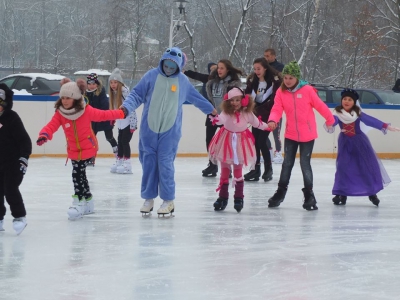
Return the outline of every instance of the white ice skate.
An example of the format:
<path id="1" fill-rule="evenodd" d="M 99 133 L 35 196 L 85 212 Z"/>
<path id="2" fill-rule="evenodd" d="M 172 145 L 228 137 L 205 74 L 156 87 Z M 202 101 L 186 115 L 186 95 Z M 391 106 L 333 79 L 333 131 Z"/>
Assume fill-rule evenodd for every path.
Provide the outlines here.
<path id="1" fill-rule="evenodd" d="M 164 200 L 161 206 L 157 211 L 158 215 L 159 218 L 161 214 L 163 218 L 166 214 L 170 214 L 170 217 L 173 217 L 174 207 L 174 202 L 173 200 L 167 201 Z"/>
<path id="2" fill-rule="evenodd" d="M 84 213 L 84 215 L 93 214 L 94 212 L 94 201 L 92 196 L 88 198 L 85 198 L 86 203 Z"/>
<path id="3" fill-rule="evenodd" d="M 13 221 L 13 227 L 16 232 L 17 236 L 18 235 L 24 230 L 27 225 L 26 217 L 21 217 L 19 218 L 15 218 Z"/>
<path id="4" fill-rule="evenodd" d="M 275 151 L 273 161 L 273 163 L 278 164 L 282 164 L 283 162 L 283 157 L 280 151 L 278 152 L 279 151 Z"/>
<path id="5" fill-rule="evenodd" d="M 118 156 L 115 162 L 111 167 L 110 172 L 113 173 L 117 173 L 117 169 L 120 165 L 121 167 L 123 163 L 123 159 L 122 158 L 118 158 Z"/>
<path id="6" fill-rule="evenodd" d="M 76 220 L 82 218 L 84 214 L 86 206 L 86 200 L 82 199 L 80 202 L 78 196 L 74 195 L 71 197 L 73 198 L 73 202 L 71 207 L 69 207 L 68 212 L 69 220 Z"/>
<path id="7" fill-rule="evenodd" d="M 145 216 L 150 215 L 150 212 L 153 211 L 154 203 L 154 199 L 146 199 L 143 205 L 140 210 L 140 211 L 142 214 L 142 216 Z"/>
<path id="8" fill-rule="evenodd" d="M 5 231 L 3 225 L 3 220 L 0 220 L 0 231 Z"/>
<path id="9" fill-rule="evenodd" d="M 124 159 L 122 165 L 118 166 L 117 169 L 117 173 L 122 174 L 132 174 L 132 168 L 130 159 Z"/>

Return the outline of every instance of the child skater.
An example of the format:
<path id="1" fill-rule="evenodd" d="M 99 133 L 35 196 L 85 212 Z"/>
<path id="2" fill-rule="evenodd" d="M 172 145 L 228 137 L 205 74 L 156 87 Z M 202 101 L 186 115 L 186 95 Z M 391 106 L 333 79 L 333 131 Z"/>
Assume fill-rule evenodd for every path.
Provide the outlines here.
<path id="1" fill-rule="evenodd" d="M 132 111 L 126 119 L 118 120 L 116 122 L 118 129 L 118 151 L 116 161 L 111 168 L 111 173 L 128 174 L 132 174 L 132 168 L 130 159 L 131 153 L 130 142 L 134 132 L 137 128 L 137 116 L 135 111 Z M 109 78 L 109 95 L 110 109 L 116 109 L 120 107 L 129 94 L 129 89 L 124 85 L 120 70 L 115 68 Z"/>
<path id="2" fill-rule="evenodd" d="M 341 104 L 334 108 L 335 120 L 334 126 L 339 125 L 341 130 L 338 140 L 338 154 L 336 162 L 336 168 L 335 179 L 332 194 L 336 196 L 332 200 L 335 205 L 346 205 L 347 196 L 368 196 L 370 201 L 377 206 L 381 203 L 377 196 L 378 192 L 391 181 L 382 163 L 377 157 L 367 136 L 362 130 L 363 123 L 368 126 L 381 130 L 385 135 L 388 131 L 399 131 L 400 129 L 392 126 L 388 123 L 384 123 L 364 113 L 356 103 L 359 98 L 358 94 L 355 90 L 346 88 L 341 93 Z M 333 133 L 335 128 L 332 128 L 328 133 Z"/>
<path id="3" fill-rule="evenodd" d="M 297 149 L 300 148 L 300 164 L 303 176 L 304 186 L 303 190 L 304 198 L 303 208 L 307 210 L 317 210 L 316 201 L 313 191 L 313 174 L 310 162 L 315 139 L 318 137 L 315 116 L 313 109 L 316 109 L 326 121 L 327 128 L 331 128 L 334 123 L 334 119 L 332 113 L 323 101 L 319 98 L 315 89 L 304 81 L 300 79 L 300 68 L 296 61 L 292 61 L 284 67 L 282 73 L 284 77 L 281 87 L 278 90 L 274 99 L 275 103 L 270 114 L 268 124 L 272 131 L 275 129 L 284 111 L 286 115 L 286 123 L 284 147 L 284 151 L 285 155 L 278 184 L 278 188 L 274 195 L 268 201 L 270 207 L 277 207 L 284 200 L 295 160 Z"/>
<path id="4" fill-rule="evenodd" d="M 96 137 L 91 127 L 91 121 L 97 122 L 124 118 L 124 114 L 122 110 L 99 110 L 85 104 L 83 94 L 86 88 L 86 83 L 80 79 L 75 83 L 66 79 L 62 85 L 59 95 L 61 98 L 56 101 L 55 106 L 56 111 L 49 123 L 40 131 L 37 145 L 41 146 L 48 140 L 52 139 L 54 133 L 62 126 L 67 140 L 67 150 L 68 158 L 72 160 L 73 171 L 72 172 L 72 177 L 74 185 L 73 205 L 68 209 L 68 215 L 70 220 L 80 219 L 84 215 L 94 213 L 94 204 L 86 175 L 86 168 L 91 158 L 95 156 L 98 149 L 98 145 Z"/>
<path id="5" fill-rule="evenodd" d="M 98 109 L 105 110 L 109 110 L 109 101 L 107 97 L 105 89 L 102 83 L 98 78 L 97 73 L 92 73 L 87 76 L 87 89 L 85 93 L 87 98 L 87 103 L 91 106 Z M 113 152 L 115 156 L 117 156 L 118 150 L 118 145 L 113 135 L 113 122 L 105 121 L 107 122 L 92 122 L 92 128 L 95 135 L 100 131 L 104 131 L 106 139 L 110 144 Z M 89 162 L 94 166 L 95 160 L 94 156 Z"/>
<path id="6" fill-rule="evenodd" d="M 10 206 L 11 214 L 14 218 L 13 223 L 13 227 L 18 236 L 23 231 L 27 224 L 25 206 L 19 188 L 22 181 L 27 170 L 28 162 L 29 157 L 32 151 L 32 147 L 31 140 L 18 114 L 12 110 L 13 104 L 13 91 L 9 89 L 7 85 L 1 82 L 0 87 L 0 178 L 0 231 L 4 231 L 3 224 L 4 217 L 6 213 L 6 208 L 4 204 L 4 197 Z"/>
<path id="7" fill-rule="evenodd" d="M 219 197 L 214 204 L 214 208 L 216 211 L 225 209 L 227 205 L 229 196 L 228 188 L 229 186 L 229 177 L 231 170 L 231 165 L 233 165 L 233 173 L 234 177 L 231 183 L 235 186 L 234 203 L 234 207 L 238 212 L 242 211 L 244 195 L 243 196 L 244 181 L 242 174 L 243 165 L 248 166 L 253 170 L 256 163 L 256 154 L 254 144 L 254 137 L 247 127 L 249 123 L 255 128 L 262 130 L 268 129 L 268 125 L 257 118 L 253 113 L 254 103 L 249 95 L 245 95 L 243 90 L 237 87 L 233 87 L 223 98 L 223 103 L 221 104 L 222 112 L 214 118 L 210 117 L 215 125 L 224 125 L 213 138 L 209 147 L 209 157 L 211 162 L 215 164 L 219 161 L 221 164 L 221 174 L 220 183 L 217 191 L 219 191 Z"/>
<path id="8" fill-rule="evenodd" d="M 253 61 L 253 68 L 254 70 L 247 81 L 246 94 L 250 94 L 255 101 L 255 114 L 260 117 L 262 121 L 267 122 L 272 108 L 274 104 L 274 99 L 276 92 L 281 84 L 281 80 L 278 75 L 278 71 L 277 71 L 269 65 L 265 58 L 258 58 Z M 257 157 L 255 169 L 244 175 L 244 181 L 258 181 L 261 174 L 261 168 L 260 164 L 261 158 L 260 151 L 264 159 L 264 172 L 261 178 L 265 181 L 271 181 L 273 173 L 271 157 L 268 144 L 270 131 L 265 131 L 254 127 L 251 129 L 255 139 L 256 157 Z"/>

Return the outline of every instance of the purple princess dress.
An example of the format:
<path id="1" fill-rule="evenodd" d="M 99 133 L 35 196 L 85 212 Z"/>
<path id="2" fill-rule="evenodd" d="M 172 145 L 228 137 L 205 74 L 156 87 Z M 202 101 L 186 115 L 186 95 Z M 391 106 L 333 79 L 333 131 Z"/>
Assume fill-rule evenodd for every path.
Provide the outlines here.
<path id="1" fill-rule="evenodd" d="M 391 181 L 382 163 L 376 154 L 367 135 L 362 130 L 360 126 L 362 126 L 361 122 L 368 126 L 381 130 L 385 135 L 387 132 L 387 124 L 362 112 L 352 123 L 348 122 L 344 123 L 341 117 L 335 116 L 335 121 L 334 126 L 339 125 L 341 131 L 338 141 L 338 154 L 336 162 L 336 168 L 335 179 L 332 194 L 344 196 L 368 196 L 375 195 L 391 182 Z"/>

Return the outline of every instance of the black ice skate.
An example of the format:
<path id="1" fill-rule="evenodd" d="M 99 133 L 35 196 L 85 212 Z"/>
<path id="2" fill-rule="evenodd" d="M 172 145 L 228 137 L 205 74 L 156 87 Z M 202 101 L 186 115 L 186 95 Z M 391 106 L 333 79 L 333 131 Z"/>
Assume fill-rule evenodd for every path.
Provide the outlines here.
<path id="1" fill-rule="evenodd" d="M 208 166 L 206 169 L 202 170 L 202 176 L 205 177 L 216 177 L 218 172 L 218 166 L 217 164 L 213 164 L 210 160 Z"/>
<path id="2" fill-rule="evenodd" d="M 370 197 L 369 195 L 369 200 L 376 206 L 378 207 L 380 202 L 379 197 L 378 199 L 377 195 L 371 195 Z"/>
<path id="3" fill-rule="evenodd" d="M 268 166 L 265 164 L 265 170 L 262 176 L 262 179 L 264 179 L 264 182 L 271 181 L 273 177 L 272 176 L 273 174 L 272 165 Z"/>
<path id="4" fill-rule="evenodd" d="M 228 203 L 228 198 L 219 197 L 214 203 L 214 210 L 217 211 L 221 211 L 225 210 L 226 207 Z"/>
<path id="5" fill-rule="evenodd" d="M 234 208 L 238 213 L 243 209 L 244 201 L 244 196 L 243 192 L 244 188 L 244 182 L 242 177 L 240 178 L 235 178 L 234 181 L 236 181 L 235 187 L 234 202 Z"/>
<path id="6" fill-rule="evenodd" d="M 217 211 L 223 211 L 226 207 L 228 203 L 229 193 L 229 181 L 227 180 L 222 180 L 221 178 L 219 188 L 219 195 L 218 199 L 214 202 L 214 210 Z"/>
<path id="7" fill-rule="evenodd" d="M 256 165 L 254 170 L 252 170 L 244 175 L 244 181 L 259 181 L 259 177 L 261 176 L 261 171 L 259 163 L 258 165 Z"/>
<path id="8" fill-rule="evenodd" d="M 336 195 L 332 200 L 332 202 L 336 205 L 346 205 L 347 197 L 348 196 L 344 196 Z"/>
<path id="9" fill-rule="evenodd" d="M 237 197 L 235 197 L 234 200 L 234 208 L 238 213 L 243 209 L 243 205 L 244 203 L 243 198 Z"/>
<path id="10" fill-rule="evenodd" d="M 304 194 L 304 199 L 303 208 L 309 211 L 312 210 L 318 210 L 318 208 L 316 205 L 317 201 L 316 200 L 312 189 L 304 188 L 302 190 Z"/>
<path id="11" fill-rule="evenodd" d="M 269 208 L 278 207 L 284 200 L 287 190 L 287 188 L 279 187 L 278 185 L 278 188 L 275 193 L 268 201 L 269 204 L 268 205 Z"/>

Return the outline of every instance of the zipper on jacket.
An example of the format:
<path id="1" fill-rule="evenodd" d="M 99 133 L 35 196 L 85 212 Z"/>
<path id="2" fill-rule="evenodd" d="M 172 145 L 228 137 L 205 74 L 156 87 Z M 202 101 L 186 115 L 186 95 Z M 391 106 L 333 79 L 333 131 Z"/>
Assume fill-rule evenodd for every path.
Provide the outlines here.
<path id="1" fill-rule="evenodd" d="M 292 91 L 294 106 L 295 119 L 296 125 L 295 125 L 297 133 L 298 133 L 298 141 L 300 141 L 300 133 L 298 128 L 297 117 L 297 113 L 295 93 L 293 92 Z"/>
<path id="2" fill-rule="evenodd" d="M 78 133 L 77 135 L 76 121 L 74 119 L 73 123 L 74 129 L 74 135 L 76 143 L 77 149 L 79 150 L 78 159 L 79 160 L 81 160 L 82 155 L 82 151 L 79 143 Z"/>

